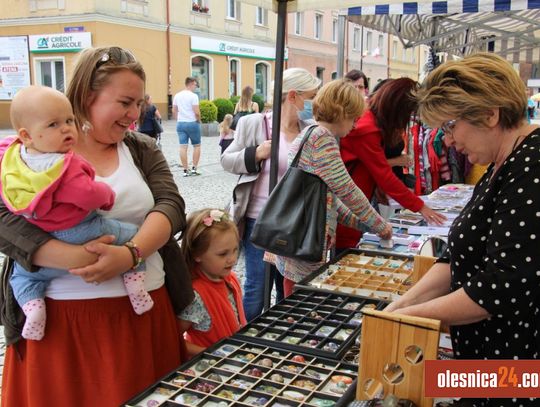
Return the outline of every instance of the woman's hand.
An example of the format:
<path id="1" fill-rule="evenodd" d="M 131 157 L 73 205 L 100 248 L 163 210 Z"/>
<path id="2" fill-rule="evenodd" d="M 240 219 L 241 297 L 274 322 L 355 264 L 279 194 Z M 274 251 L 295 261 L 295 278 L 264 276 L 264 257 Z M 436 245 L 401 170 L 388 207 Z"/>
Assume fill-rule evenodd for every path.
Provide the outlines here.
<path id="1" fill-rule="evenodd" d="M 98 258 L 97 262 L 88 266 L 69 270 L 70 273 L 81 277 L 85 282 L 97 284 L 115 277 L 129 270 L 133 265 L 133 258 L 130 249 L 124 246 L 117 246 L 93 241 L 85 245 L 85 248 L 88 252 L 96 254 Z"/>
<path id="2" fill-rule="evenodd" d="M 257 162 L 264 160 L 269 158 L 271 153 L 271 140 L 266 140 L 256 148 L 255 158 Z"/>
<path id="3" fill-rule="evenodd" d="M 384 227 L 383 231 L 379 232 L 378 235 L 381 239 L 388 240 L 392 238 L 392 236 L 393 232 L 392 227 L 389 223 L 386 223 L 385 228 Z"/>
<path id="4" fill-rule="evenodd" d="M 442 225 L 447 219 L 445 216 L 435 211 L 426 205 L 424 205 L 419 211 L 428 224 Z"/>

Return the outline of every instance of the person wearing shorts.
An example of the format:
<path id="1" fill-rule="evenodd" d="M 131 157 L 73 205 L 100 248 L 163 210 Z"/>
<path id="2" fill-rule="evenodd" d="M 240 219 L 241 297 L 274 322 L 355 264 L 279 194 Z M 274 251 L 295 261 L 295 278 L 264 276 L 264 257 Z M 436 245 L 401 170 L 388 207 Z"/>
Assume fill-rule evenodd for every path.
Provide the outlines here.
<path id="1" fill-rule="evenodd" d="M 176 130 L 178 135 L 180 146 L 180 162 L 184 169 L 183 177 L 191 175 L 199 175 L 197 168 L 200 157 L 201 134 L 200 129 L 200 113 L 198 96 L 194 92 L 198 85 L 195 77 L 187 77 L 185 81 L 185 89 L 177 93 L 173 99 L 173 113 L 177 118 L 177 125 Z M 190 141 L 193 147 L 192 168 L 189 170 L 188 157 L 188 145 Z"/>

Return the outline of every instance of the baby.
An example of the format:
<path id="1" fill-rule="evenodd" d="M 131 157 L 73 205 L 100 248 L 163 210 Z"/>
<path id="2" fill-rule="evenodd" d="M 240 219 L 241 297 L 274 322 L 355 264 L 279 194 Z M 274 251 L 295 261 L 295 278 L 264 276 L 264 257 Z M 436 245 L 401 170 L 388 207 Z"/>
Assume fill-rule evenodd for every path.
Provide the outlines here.
<path id="1" fill-rule="evenodd" d="M 124 245 L 129 249 L 134 261 L 133 271 L 125 272 L 123 277 L 126 290 L 136 313 L 141 314 L 152 308 L 154 302 L 144 287 L 144 265 L 137 246 L 130 240 L 138 230 L 135 225 L 104 218 L 96 214 L 97 209 L 110 210 L 114 203 L 114 192 L 108 185 L 94 180 L 95 172 L 91 165 L 71 150 L 77 141 L 78 134 L 71 105 L 68 99 L 60 92 L 48 87 L 30 86 L 19 91 L 13 99 L 10 110 L 11 122 L 17 133 L 17 137 L 9 137 L 0 141 L 0 194 L 7 208 L 14 214 L 24 216 L 26 220 L 38 226 L 60 240 L 74 244 L 83 244 L 104 235 L 116 236 L 115 244 Z M 42 268 L 35 272 L 29 272 L 16 262 L 10 281 L 14 294 L 26 317 L 22 335 L 25 339 L 40 340 L 44 336 L 46 317 L 44 296 L 50 280 L 65 274 L 65 270 Z"/>

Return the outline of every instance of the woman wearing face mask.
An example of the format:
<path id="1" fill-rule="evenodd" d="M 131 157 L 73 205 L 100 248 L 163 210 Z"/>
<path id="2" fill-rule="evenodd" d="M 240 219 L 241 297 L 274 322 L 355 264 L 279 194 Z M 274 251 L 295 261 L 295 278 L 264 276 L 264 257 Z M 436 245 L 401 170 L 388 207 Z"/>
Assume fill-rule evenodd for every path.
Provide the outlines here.
<path id="1" fill-rule="evenodd" d="M 251 320 L 260 314 L 263 307 L 265 266 L 263 260 L 264 251 L 253 246 L 250 241 L 251 232 L 260 211 L 268 198 L 270 162 L 272 113 L 261 114 L 257 113 L 239 119 L 234 141 L 221 156 L 221 164 L 226 171 L 240 175 L 238 182 L 234 190 L 230 210 L 232 217 L 243 232 L 242 242 L 245 252 L 246 279 L 245 283 L 243 304 L 247 320 Z M 279 150 L 279 163 L 278 178 L 282 177 L 287 168 L 288 153 L 290 146 L 302 129 L 313 123 L 311 119 L 311 101 L 315 97 L 321 81 L 302 68 L 291 68 L 284 71 L 283 77 Z M 283 290 L 281 282 L 276 281 L 277 301 L 283 298 Z M 279 273 L 273 272 L 275 277 L 280 278 Z"/>

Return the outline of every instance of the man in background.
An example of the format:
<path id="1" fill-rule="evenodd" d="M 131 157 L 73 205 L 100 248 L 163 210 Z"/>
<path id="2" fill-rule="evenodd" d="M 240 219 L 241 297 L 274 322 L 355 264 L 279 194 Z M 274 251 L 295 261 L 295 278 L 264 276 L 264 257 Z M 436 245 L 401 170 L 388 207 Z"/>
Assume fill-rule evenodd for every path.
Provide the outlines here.
<path id="1" fill-rule="evenodd" d="M 185 80 L 185 89 L 177 93 L 173 99 L 173 113 L 177 118 L 177 125 L 176 129 L 180 145 L 180 162 L 184 169 L 183 177 L 191 175 L 199 175 L 197 168 L 200 158 L 200 146 L 201 140 L 199 98 L 194 92 L 198 85 L 195 77 L 187 77 Z M 193 148 L 192 163 L 191 171 L 189 168 L 188 159 L 188 145 L 190 141 Z"/>

